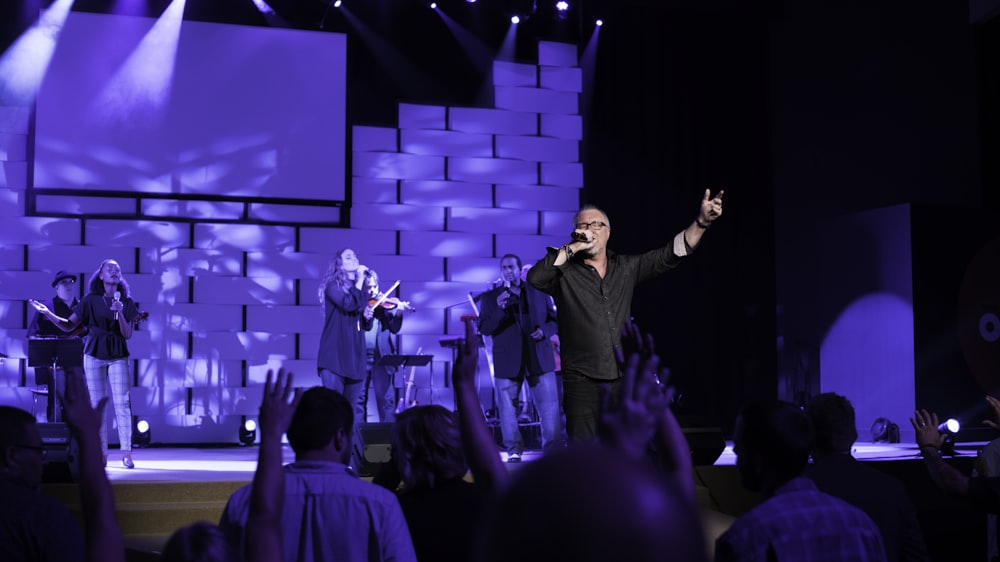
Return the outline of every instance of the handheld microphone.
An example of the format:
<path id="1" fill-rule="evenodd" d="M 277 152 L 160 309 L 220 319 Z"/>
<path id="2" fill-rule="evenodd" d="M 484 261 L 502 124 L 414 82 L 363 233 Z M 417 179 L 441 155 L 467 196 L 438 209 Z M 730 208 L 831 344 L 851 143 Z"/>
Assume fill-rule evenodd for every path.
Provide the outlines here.
<path id="1" fill-rule="evenodd" d="M 114 294 L 113 298 L 115 302 L 120 302 L 121 295 L 120 291 L 116 291 Z M 119 314 L 118 310 L 115 310 L 114 315 L 114 320 L 118 321 Z"/>

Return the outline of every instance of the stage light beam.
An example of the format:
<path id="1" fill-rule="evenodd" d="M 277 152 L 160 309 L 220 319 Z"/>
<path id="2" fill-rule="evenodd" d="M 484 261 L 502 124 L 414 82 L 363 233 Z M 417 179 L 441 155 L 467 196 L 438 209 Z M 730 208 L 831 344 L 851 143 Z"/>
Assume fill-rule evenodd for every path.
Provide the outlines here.
<path id="1" fill-rule="evenodd" d="M 73 4 L 74 0 L 57 0 L 41 14 L 38 21 L 15 41 L 7 50 L 0 55 L 0 105 L 13 106 L 30 106 L 35 103 L 41 81 L 52 57 L 60 32 Z"/>

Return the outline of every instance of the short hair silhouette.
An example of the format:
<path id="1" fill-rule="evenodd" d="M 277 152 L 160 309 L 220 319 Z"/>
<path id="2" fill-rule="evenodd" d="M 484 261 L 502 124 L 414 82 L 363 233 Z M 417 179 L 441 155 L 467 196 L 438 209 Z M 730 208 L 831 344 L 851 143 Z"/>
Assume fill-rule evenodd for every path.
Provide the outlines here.
<path id="1" fill-rule="evenodd" d="M 833 393 L 821 393 L 811 398 L 807 408 L 807 414 L 813 425 L 815 440 L 814 447 L 817 452 L 824 453 L 839 453 L 850 452 L 852 446 L 857 439 L 856 418 L 855 410 L 850 402 L 846 397 Z"/>
<path id="2" fill-rule="evenodd" d="M 226 540 L 221 530 L 215 524 L 204 521 L 200 521 L 178 529 L 173 533 L 164 546 L 161 555 L 161 562 L 237 562 L 242 559 L 239 554 Z"/>
<path id="3" fill-rule="evenodd" d="M 8 406 L 0 406 L 0 451 L 6 451 L 8 447 L 25 444 L 28 434 L 27 428 L 36 423 L 35 418 L 28 412 L 19 408 Z"/>
<path id="4" fill-rule="evenodd" d="M 478 556 L 480 562 L 548 562 L 554 560 L 572 560 L 576 562 L 602 562 L 610 560 L 627 560 L 631 562 L 650 562 L 668 559 L 693 562 L 706 560 L 706 544 L 697 509 L 675 485 L 649 467 L 628 461 L 616 452 L 593 445 L 578 445 L 545 456 L 520 468 L 482 528 Z"/>
<path id="5" fill-rule="evenodd" d="M 352 407 L 343 395 L 334 390 L 318 386 L 310 388 L 303 393 L 287 432 L 289 444 L 296 453 L 319 450 L 329 445 L 339 429 L 343 429 L 350 436 L 354 423 Z"/>
<path id="6" fill-rule="evenodd" d="M 773 399 L 752 402 L 744 407 L 737 418 L 738 440 L 736 446 L 743 449 L 737 453 L 754 453 L 766 461 L 769 468 L 779 481 L 786 481 L 802 474 L 807 464 L 813 443 L 813 430 L 809 419 L 801 408 L 791 403 Z"/>

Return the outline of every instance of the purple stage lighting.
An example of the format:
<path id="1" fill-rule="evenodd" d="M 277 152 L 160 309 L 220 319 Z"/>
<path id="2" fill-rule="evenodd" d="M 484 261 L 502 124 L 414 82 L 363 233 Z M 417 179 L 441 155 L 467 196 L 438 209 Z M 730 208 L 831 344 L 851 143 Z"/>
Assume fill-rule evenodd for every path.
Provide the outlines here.
<path id="1" fill-rule="evenodd" d="M 335 0 L 334 4 L 333 2 L 333 7 L 337 8 L 341 7 L 342 3 L 342 0 Z"/>
<path id="2" fill-rule="evenodd" d="M 428 6 L 432 9 L 437 9 L 437 3 L 435 2 L 433 2 Z"/>
<path id="3" fill-rule="evenodd" d="M 559 0 L 555 5 L 556 9 L 561 12 L 564 12 L 568 10 L 569 6 L 568 2 L 567 2 L 563 0 Z"/>
<path id="4" fill-rule="evenodd" d="M 604 23 L 602 19 L 598 19 L 595 21 L 595 25 L 598 27 L 599 27 L 603 26 L 603 22 Z"/>
<path id="5" fill-rule="evenodd" d="M 511 17 L 511 23 L 516 24 L 517 24 L 521 21 L 520 20 L 519 16 L 515 15 Z"/>

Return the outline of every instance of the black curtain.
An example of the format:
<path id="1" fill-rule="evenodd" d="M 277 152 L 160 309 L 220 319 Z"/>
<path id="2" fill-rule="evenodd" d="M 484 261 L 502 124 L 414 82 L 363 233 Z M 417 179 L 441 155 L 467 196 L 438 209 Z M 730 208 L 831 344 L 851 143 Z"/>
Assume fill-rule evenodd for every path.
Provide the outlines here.
<path id="1" fill-rule="evenodd" d="M 621 253 L 635 253 L 665 244 L 695 218 L 705 189 L 726 190 L 724 216 L 709 231 L 695 254 L 678 269 L 639 287 L 632 313 L 641 327 L 655 336 L 657 349 L 681 394 L 679 409 L 684 425 L 720 425 L 728 432 L 738 408 L 751 397 L 774 397 L 777 391 L 775 336 L 775 280 L 769 127 L 768 14 L 765 10 L 726 11 L 605 5 L 600 11 L 606 22 L 599 34 L 592 98 L 587 99 L 584 200 L 606 210 L 613 224 L 610 248 Z"/>

